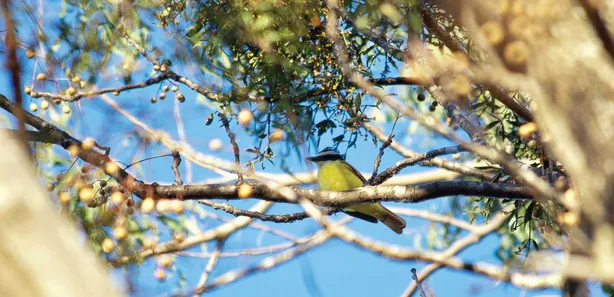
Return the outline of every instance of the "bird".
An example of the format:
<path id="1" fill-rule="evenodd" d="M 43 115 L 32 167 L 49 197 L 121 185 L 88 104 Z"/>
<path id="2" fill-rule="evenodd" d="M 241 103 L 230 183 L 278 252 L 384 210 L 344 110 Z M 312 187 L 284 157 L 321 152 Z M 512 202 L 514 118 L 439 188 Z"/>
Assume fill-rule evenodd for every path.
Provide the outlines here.
<path id="1" fill-rule="evenodd" d="M 313 162 L 318 166 L 317 179 L 318 186 L 320 190 L 336 191 L 344 191 L 354 189 L 365 185 L 366 180 L 360 172 L 346 161 L 336 149 L 328 147 L 322 150 L 315 156 L 307 157 L 306 160 Z M 368 204 L 358 204 L 346 207 L 342 210 L 349 215 L 373 223 L 381 222 L 397 234 L 402 234 L 407 222 L 402 218 L 377 202 Z"/>

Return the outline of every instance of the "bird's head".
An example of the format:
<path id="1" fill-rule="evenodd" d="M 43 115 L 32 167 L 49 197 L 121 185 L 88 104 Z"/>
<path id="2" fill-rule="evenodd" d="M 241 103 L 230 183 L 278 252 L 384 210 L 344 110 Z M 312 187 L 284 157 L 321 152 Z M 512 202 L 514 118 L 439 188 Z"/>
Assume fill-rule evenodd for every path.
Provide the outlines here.
<path id="1" fill-rule="evenodd" d="M 328 147 L 319 152 L 316 156 L 308 157 L 307 156 L 306 160 L 316 163 L 318 166 L 327 162 L 331 161 L 344 160 L 344 159 L 340 153 L 335 149 L 330 147 Z"/>

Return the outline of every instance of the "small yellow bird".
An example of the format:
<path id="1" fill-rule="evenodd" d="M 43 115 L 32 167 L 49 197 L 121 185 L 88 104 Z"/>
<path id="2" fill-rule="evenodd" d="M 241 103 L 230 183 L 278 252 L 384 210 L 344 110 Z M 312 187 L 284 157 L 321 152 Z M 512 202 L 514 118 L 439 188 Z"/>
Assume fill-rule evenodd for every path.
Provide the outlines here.
<path id="1" fill-rule="evenodd" d="M 344 160 L 338 151 L 332 148 L 326 148 L 313 157 L 308 157 L 307 160 L 316 163 L 319 168 L 317 175 L 319 189 L 333 191 L 345 191 L 364 186 L 366 181 L 360 172 Z M 370 204 L 359 204 L 344 208 L 343 211 L 350 215 L 372 223 L 382 222 L 397 234 L 401 234 L 406 225 L 406 221 L 383 206 L 379 202 Z"/>

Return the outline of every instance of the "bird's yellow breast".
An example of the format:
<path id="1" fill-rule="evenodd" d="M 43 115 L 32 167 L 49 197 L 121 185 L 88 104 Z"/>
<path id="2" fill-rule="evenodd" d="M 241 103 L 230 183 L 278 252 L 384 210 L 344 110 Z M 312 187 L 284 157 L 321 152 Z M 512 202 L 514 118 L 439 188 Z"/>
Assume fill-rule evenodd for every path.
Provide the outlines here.
<path id="1" fill-rule="evenodd" d="M 318 185 L 321 190 L 340 191 L 348 190 L 363 186 L 363 182 L 361 178 L 357 176 L 351 169 L 346 166 L 344 162 L 340 161 L 332 161 L 321 165 L 318 174 Z"/>

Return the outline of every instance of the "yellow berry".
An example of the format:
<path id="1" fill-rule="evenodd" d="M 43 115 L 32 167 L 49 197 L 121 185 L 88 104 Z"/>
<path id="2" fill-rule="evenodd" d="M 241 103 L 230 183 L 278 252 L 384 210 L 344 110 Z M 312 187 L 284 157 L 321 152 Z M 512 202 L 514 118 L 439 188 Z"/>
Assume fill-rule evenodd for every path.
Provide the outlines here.
<path id="1" fill-rule="evenodd" d="M 118 91 L 114 91 L 113 94 L 115 96 L 119 96 L 120 94 L 120 92 Z"/>
<path id="2" fill-rule="evenodd" d="M 505 34 L 503 26 L 497 21 L 490 21 L 483 24 L 480 28 L 481 32 L 485 36 L 487 41 L 492 45 L 496 45 L 502 42 L 505 38 Z"/>
<path id="3" fill-rule="evenodd" d="M 184 202 L 180 200 L 172 200 L 171 204 L 171 208 L 176 214 L 180 214 L 184 212 Z"/>
<path id="4" fill-rule="evenodd" d="M 161 255 L 158 260 L 158 265 L 159 263 L 160 267 L 167 268 L 171 266 L 172 262 L 172 260 L 170 256 L 165 254 L 163 255 Z"/>
<path id="5" fill-rule="evenodd" d="M 78 145 L 72 145 L 68 148 L 68 152 L 71 157 L 73 157 L 77 156 L 80 152 L 81 151 Z"/>
<path id="6" fill-rule="evenodd" d="M 29 107 L 30 111 L 35 112 L 38 110 L 38 106 L 34 103 L 31 103 Z"/>
<path id="7" fill-rule="evenodd" d="M 104 253 L 109 253 L 114 250 L 115 244 L 112 239 L 108 238 L 105 238 L 102 242 L 101 246 Z"/>
<path id="8" fill-rule="evenodd" d="M 118 240 L 122 240 L 126 238 L 128 234 L 128 232 L 126 228 L 122 226 L 118 226 L 113 229 L 113 233 L 114 237 L 118 239 Z"/>
<path id="9" fill-rule="evenodd" d="M 32 90 L 31 87 L 26 86 L 25 88 L 24 86 L 24 93 L 28 94 L 28 95 L 30 94 Z"/>
<path id="10" fill-rule="evenodd" d="M 112 175 L 116 174 L 119 170 L 120 168 L 118 164 L 112 161 L 109 161 L 105 166 L 105 172 L 108 174 Z"/>
<path id="11" fill-rule="evenodd" d="M 240 185 L 238 189 L 238 197 L 242 199 L 248 198 L 252 195 L 253 191 L 253 190 L 252 186 L 246 183 L 244 183 Z"/>
<path id="12" fill-rule="evenodd" d="M 161 268 L 157 268 L 154 272 L 154 276 L 157 280 L 162 281 L 164 281 L 166 279 L 166 275 L 165 270 Z"/>
<path id="13" fill-rule="evenodd" d="M 153 70 L 155 71 L 159 71 L 160 69 L 160 65 L 156 64 L 153 66 Z"/>
<path id="14" fill-rule="evenodd" d="M 119 191 L 114 191 L 111 195 L 111 201 L 115 204 L 119 204 L 123 202 L 125 197 L 124 198 L 124 194 Z"/>
<path id="15" fill-rule="evenodd" d="M 248 126 L 253 117 L 253 116 L 252 112 L 248 109 L 244 109 L 240 111 L 237 117 L 238 120 L 241 125 L 245 127 Z"/>
<path id="16" fill-rule="evenodd" d="M 62 192 L 59 196 L 59 200 L 60 204 L 65 205 L 69 203 L 70 203 L 71 199 L 71 195 L 67 192 Z"/>
<path id="17" fill-rule="evenodd" d="M 169 212 L 171 208 L 170 201 L 167 199 L 162 199 L 156 202 L 156 209 L 158 213 L 163 214 L 165 214 Z"/>
<path id="18" fill-rule="evenodd" d="M 36 78 L 38 79 L 36 80 L 42 81 L 46 79 L 46 77 L 45 73 L 39 73 Z"/>
<path id="19" fill-rule="evenodd" d="M 82 143 L 82 145 L 81 145 L 84 150 L 89 150 L 93 148 L 95 144 L 95 141 L 91 138 L 87 137 Z"/>
<path id="20" fill-rule="evenodd" d="M 283 130 L 279 129 L 275 129 L 270 135 L 269 138 L 269 143 L 273 143 L 279 141 L 283 139 L 285 134 Z"/>
<path id="21" fill-rule="evenodd" d="M 184 235 L 182 234 L 184 233 L 178 232 L 173 235 L 173 239 L 179 243 L 183 242 L 185 239 Z"/>
<path id="22" fill-rule="evenodd" d="M 26 56 L 28 59 L 32 59 L 35 55 L 35 52 L 33 50 L 29 49 L 26 52 Z"/>
<path id="23" fill-rule="evenodd" d="M 166 93 L 160 93 L 159 96 L 160 99 L 163 100 L 165 99 L 166 95 Z"/>
<path id="24" fill-rule="evenodd" d="M 171 89 L 172 92 L 177 92 L 178 91 L 178 87 L 176 86 L 172 86 Z"/>
<path id="25" fill-rule="evenodd" d="M 511 42 L 505 46 L 503 55 L 506 62 L 512 65 L 519 66 L 524 65 L 529 57 L 530 53 L 530 49 L 526 43 L 517 39 L 516 41 Z"/>
<path id="26" fill-rule="evenodd" d="M 66 90 L 66 94 L 70 96 L 72 96 L 76 94 L 77 92 L 77 90 L 73 87 L 72 86 L 70 87 Z"/>
<path id="27" fill-rule="evenodd" d="M 66 105 L 65 104 L 62 108 L 62 112 L 65 114 L 69 114 L 71 111 L 70 107 Z"/>
<path id="28" fill-rule="evenodd" d="M 82 202 L 87 203 L 88 203 L 94 200 L 95 196 L 95 192 L 92 186 L 90 185 L 85 187 L 84 187 L 79 190 L 79 198 Z"/>
<path id="29" fill-rule="evenodd" d="M 180 102 L 184 102 L 185 100 L 185 98 L 183 94 L 179 92 L 180 93 L 177 93 L 176 97 Z"/>
<path id="30" fill-rule="evenodd" d="M 168 70 L 166 66 L 165 65 L 161 65 L 159 70 L 162 72 L 166 72 Z"/>
<path id="31" fill-rule="evenodd" d="M 461 156 L 461 154 L 457 153 L 458 154 L 453 154 L 452 157 L 454 160 L 459 160 Z"/>
<path id="32" fill-rule="evenodd" d="M 79 83 L 80 88 L 85 88 L 87 86 L 87 82 L 83 80 L 80 80 Z"/>
<path id="33" fill-rule="evenodd" d="M 48 101 L 44 100 L 42 100 L 40 106 L 41 104 L 41 108 L 45 110 L 48 109 L 49 105 Z"/>
<path id="34" fill-rule="evenodd" d="M 528 122 L 530 123 L 523 124 L 523 125 L 519 127 L 518 132 L 520 136 L 524 138 L 528 138 L 532 134 L 537 131 L 537 125 L 533 122 Z"/>
<path id="35" fill-rule="evenodd" d="M 140 208 L 141 212 L 146 213 L 150 213 L 154 210 L 156 203 L 154 199 L 150 197 L 148 197 L 142 201 Z"/>
<path id="36" fill-rule="evenodd" d="M 209 149 L 212 151 L 217 151 L 221 149 L 222 147 L 222 141 L 218 138 L 214 138 L 209 141 Z"/>
<path id="37" fill-rule="evenodd" d="M 169 87 L 165 85 L 165 86 L 162 87 L 162 91 L 165 92 L 167 92 L 169 89 Z"/>
<path id="38" fill-rule="evenodd" d="M 79 83 L 81 80 L 79 76 L 72 76 L 74 77 L 70 80 L 74 83 Z"/>

